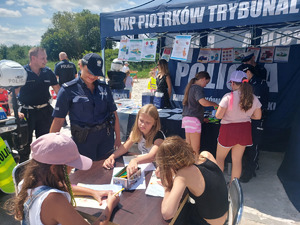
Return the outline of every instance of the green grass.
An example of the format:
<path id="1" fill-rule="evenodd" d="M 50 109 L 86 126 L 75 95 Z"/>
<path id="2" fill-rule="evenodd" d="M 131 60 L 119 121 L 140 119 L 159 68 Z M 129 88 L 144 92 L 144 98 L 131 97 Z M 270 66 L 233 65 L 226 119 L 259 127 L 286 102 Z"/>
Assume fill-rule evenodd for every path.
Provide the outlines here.
<path id="1" fill-rule="evenodd" d="M 130 66 L 129 66 L 132 71 L 138 71 L 138 78 L 150 78 L 149 73 L 151 69 L 152 68 L 156 66 L 156 63 L 145 62 L 141 62 L 141 63 L 136 62 L 134 63 L 130 63 Z M 52 69 L 53 72 L 54 70 L 55 64 L 59 61 L 48 61 L 46 66 Z M 69 61 L 73 62 L 76 66 L 78 71 L 79 69 L 77 65 L 78 59 L 73 59 Z M 106 70 L 109 70 L 111 68 L 106 68 Z"/>

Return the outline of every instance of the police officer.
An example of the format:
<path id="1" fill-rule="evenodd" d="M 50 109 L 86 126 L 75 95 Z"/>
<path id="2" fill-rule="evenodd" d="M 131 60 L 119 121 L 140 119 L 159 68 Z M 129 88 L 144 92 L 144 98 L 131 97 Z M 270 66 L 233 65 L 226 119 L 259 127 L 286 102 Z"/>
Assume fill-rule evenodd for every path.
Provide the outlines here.
<path id="1" fill-rule="evenodd" d="M 242 174 L 240 178 L 240 181 L 245 183 L 249 181 L 253 176 L 256 176 L 255 170 L 258 169 L 258 159 L 259 151 L 261 146 L 263 133 L 263 123 L 267 113 L 268 102 L 269 88 L 265 80 L 257 76 L 257 72 L 253 66 L 249 64 L 243 64 L 236 69 L 240 70 L 246 73 L 250 84 L 253 88 L 253 93 L 257 96 L 260 101 L 262 105 L 261 109 L 262 109 L 262 120 L 251 120 L 252 129 L 252 133 L 253 145 L 249 147 L 247 147 L 243 156 L 243 169 Z"/>
<path id="2" fill-rule="evenodd" d="M 126 77 L 126 73 L 122 72 L 121 70 L 123 66 L 122 60 L 114 59 L 111 65 L 111 70 L 107 72 L 107 74 L 109 79 L 108 84 L 111 89 L 115 90 L 123 90 L 125 87 L 124 80 Z"/>
<path id="3" fill-rule="evenodd" d="M 74 79 L 76 74 L 77 74 L 77 70 L 75 64 L 69 61 L 68 60 L 67 54 L 64 52 L 60 52 L 59 54 L 59 58 L 61 61 L 56 64 L 54 70 L 55 74 L 59 80 L 59 84 L 61 87 L 63 83 L 70 81 Z"/>
<path id="4" fill-rule="evenodd" d="M 27 119 L 29 131 L 28 132 L 28 143 L 23 150 L 19 152 L 20 156 L 20 163 L 28 159 L 29 159 L 30 151 L 30 145 L 32 141 L 32 136 L 34 129 L 35 131 L 36 138 L 49 132 L 50 127 L 52 122 L 52 113 L 53 109 L 49 103 L 50 97 L 49 89 L 50 85 L 57 94 L 60 87 L 57 82 L 56 76 L 55 75 L 50 68 L 46 67 L 47 59 L 47 55 L 45 49 L 39 47 L 35 47 L 31 49 L 30 48 L 29 53 L 30 63 L 24 66 L 24 68 L 28 73 L 26 84 L 20 88 L 16 89 L 16 93 L 19 94 L 18 100 L 19 100 L 22 106 L 21 112 L 24 114 L 26 119 Z"/>
<path id="5" fill-rule="evenodd" d="M 120 138 L 119 120 L 116 112 L 117 108 L 114 102 L 111 91 L 107 84 L 99 80 L 97 76 L 103 76 L 102 70 L 103 64 L 102 58 L 97 54 L 93 53 L 89 53 L 82 58 L 81 76 L 62 85 L 57 97 L 57 102 L 53 114 L 54 119 L 51 127 L 50 132 L 59 132 L 64 122 L 64 119 L 68 112 L 71 124 L 71 130 L 72 136 L 78 147 L 80 153 L 90 158 L 95 161 L 106 158 L 112 153 L 114 146 L 119 147 L 121 143 Z M 116 140 L 114 144 L 114 131 L 116 135 Z"/>
<path id="6" fill-rule="evenodd" d="M 255 56 L 253 52 L 249 51 L 241 54 L 242 62 L 244 64 L 249 64 L 253 66 L 255 71 L 256 77 L 258 77 L 264 80 L 266 80 L 267 76 L 267 72 L 265 68 L 259 64 L 257 64 L 255 60 Z"/>

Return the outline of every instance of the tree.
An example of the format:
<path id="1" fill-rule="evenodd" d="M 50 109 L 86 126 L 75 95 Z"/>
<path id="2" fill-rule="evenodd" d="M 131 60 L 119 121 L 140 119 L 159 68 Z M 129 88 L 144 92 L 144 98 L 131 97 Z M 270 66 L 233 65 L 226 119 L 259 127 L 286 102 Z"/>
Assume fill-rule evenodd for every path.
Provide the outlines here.
<path id="1" fill-rule="evenodd" d="M 60 12 L 53 14 L 52 21 L 52 26 L 43 34 L 41 42 L 41 46 L 47 50 L 48 58 L 51 60 L 57 60 L 59 52 L 63 51 L 67 53 L 70 58 L 81 58 L 84 51 L 88 51 L 95 52 L 100 51 L 100 30 L 99 15 L 93 14 L 88 10 L 84 10 L 79 13 L 64 12 Z"/>
<path id="2" fill-rule="evenodd" d="M 8 47 L 5 45 L 1 45 L 0 48 L 0 60 L 4 59 L 11 60 L 15 61 L 23 65 L 23 64 L 27 64 L 29 61 L 28 56 L 28 52 L 31 47 L 29 46 L 21 46 L 17 44 L 11 45 L 13 46 Z"/>

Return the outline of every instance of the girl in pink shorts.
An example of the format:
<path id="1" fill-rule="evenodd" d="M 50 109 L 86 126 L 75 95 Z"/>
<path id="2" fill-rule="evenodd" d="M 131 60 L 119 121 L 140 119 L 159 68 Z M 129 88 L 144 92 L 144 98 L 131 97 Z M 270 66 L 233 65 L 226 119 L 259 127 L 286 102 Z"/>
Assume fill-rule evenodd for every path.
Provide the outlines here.
<path id="1" fill-rule="evenodd" d="M 204 115 L 204 107 L 212 106 L 216 107 L 219 105 L 214 102 L 209 101 L 205 99 L 204 91 L 204 87 L 208 84 L 210 80 L 210 76 L 207 72 L 201 71 L 195 75 L 195 77 L 190 80 L 186 87 L 184 95 L 183 104 L 183 113 L 182 126 L 185 130 L 186 142 L 190 144 L 197 156 L 199 153 L 200 149 L 201 127 L 201 123 L 203 123 Z"/>

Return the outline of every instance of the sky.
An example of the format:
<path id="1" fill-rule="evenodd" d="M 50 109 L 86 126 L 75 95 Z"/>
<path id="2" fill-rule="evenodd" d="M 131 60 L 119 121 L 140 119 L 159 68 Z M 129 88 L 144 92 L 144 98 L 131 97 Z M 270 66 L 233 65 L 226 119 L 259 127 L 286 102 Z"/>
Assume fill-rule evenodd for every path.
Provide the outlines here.
<path id="1" fill-rule="evenodd" d="M 0 45 L 3 44 L 9 46 L 14 44 L 25 45 L 40 45 L 41 37 L 50 25 L 53 14 L 59 11 L 80 12 L 84 9 L 89 9 L 92 13 L 96 13 L 116 11 L 133 7 L 144 3 L 151 0 L 0 0 Z"/>

